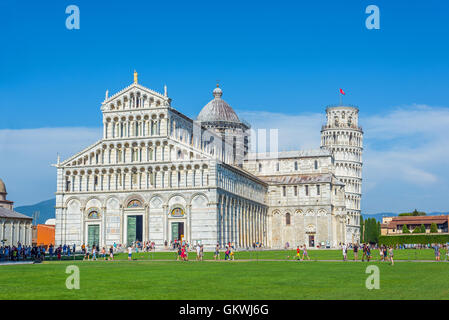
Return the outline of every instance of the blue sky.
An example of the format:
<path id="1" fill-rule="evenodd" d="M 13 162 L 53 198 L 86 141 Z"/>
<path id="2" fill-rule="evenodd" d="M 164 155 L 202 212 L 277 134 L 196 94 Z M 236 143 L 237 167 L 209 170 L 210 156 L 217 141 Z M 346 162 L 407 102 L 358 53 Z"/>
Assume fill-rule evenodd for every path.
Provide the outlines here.
<path id="1" fill-rule="evenodd" d="M 259 127 L 277 127 L 286 129 L 281 142 L 283 148 L 311 148 L 319 145 L 319 131 L 325 106 L 338 102 L 338 88 L 344 88 L 347 93 L 344 101 L 360 106 L 360 124 L 366 128 L 363 211 L 372 212 L 414 209 L 431 210 L 449 210 L 445 197 L 449 189 L 445 149 L 448 144 L 439 136 L 447 131 L 449 99 L 449 25 L 447 21 L 448 3 L 443 1 L 155 1 L 3 1 L 0 5 L 0 96 L 0 175 L 7 183 L 10 198 L 18 204 L 27 204 L 52 197 L 56 178 L 54 169 L 48 166 L 58 152 L 67 157 L 97 139 L 101 122 L 100 105 L 107 88 L 111 94 L 132 83 L 133 69 L 139 71 L 139 82 L 160 92 L 166 83 L 174 107 L 193 118 L 211 98 L 211 91 L 219 79 L 226 100 L 245 118 Z M 65 7 L 75 3 L 80 9 L 80 30 L 65 29 Z M 380 30 L 365 29 L 366 5 L 376 4 L 380 10 Z M 56 141 L 55 132 L 69 141 Z M 290 124 L 302 133 L 286 130 Z M 29 146 L 27 135 L 32 135 L 33 145 Z M 379 170 L 385 172 L 385 177 L 379 177 Z M 18 152 L 20 145 L 28 150 Z"/>

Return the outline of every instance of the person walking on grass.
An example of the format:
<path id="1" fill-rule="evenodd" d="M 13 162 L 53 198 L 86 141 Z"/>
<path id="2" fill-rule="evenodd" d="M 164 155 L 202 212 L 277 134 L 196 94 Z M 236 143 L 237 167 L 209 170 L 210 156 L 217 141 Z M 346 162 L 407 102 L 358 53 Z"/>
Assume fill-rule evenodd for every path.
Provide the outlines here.
<path id="1" fill-rule="evenodd" d="M 234 262 L 235 258 L 234 248 L 232 245 L 229 249 L 230 260 L 233 260 Z"/>
<path id="2" fill-rule="evenodd" d="M 183 245 L 181 255 L 182 260 L 184 261 L 188 261 L 188 254 L 187 250 L 186 245 Z"/>
<path id="3" fill-rule="evenodd" d="M 394 256 L 393 252 L 393 248 L 392 245 L 389 249 L 389 259 L 391 263 L 392 267 L 394 265 L 394 261 L 393 256 Z"/>
<path id="4" fill-rule="evenodd" d="M 358 244 L 356 243 L 353 248 L 354 257 L 354 261 L 357 261 L 358 257 Z"/>
<path id="5" fill-rule="evenodd" d="M 383 244 L 379 249 L 380 259 L 380 261 L 384 261 Z"/>
<path id="6" fill-rule="evenodd" d="M 217 244 L 215 249 L 214 256 L 214 260 L 220 260 L 219 244 Z"/>
<path id="7" fill-rule="evenodd" d="M 347 247 L 345 243 L 343 243 L 342 247 L 343 261 L 347 261 Z"/>
<path id="8" fill-rule="evenodd" d="M 201 249 L 199 244 L 197 244 L 196 249 L 196 255 L 197 253 L 196 260 L 199 261 L 201 260 L 200 254 L 201 256 Z"/>
<path id="9" fill-rule="evenodd" d="M 109 260 L 112 261 L 114 260 L 114 249 L 112 245 L 111 246 L 109 250 Z"/>
<path id="10" fill-rule="evenodd" d="M 363 263 L 365 256 L 366 258 L 366 254 L 367 248 L 366 243 L 363 243 L 362 248 L 362 261 Z"/>
<path id="11" fill-rule="evenodd" d="M 371 257 L 371 249 L 369 244 L 367 244 L 366 248 L 366 252 L 367 262 L 369 262 Z"/>
<path id="12" fill-rule="evenodd" d="M 296 256 L 298 261 L 301 261 L 301 253 L 300 246 L 297 246 L 296 252 Z"/>
<path id="13" fill-rule="evenodd" d="M 175 244 L 177 247 L 177 261 L 179 261 L 182 257 L 182 249 L 180 245 L 179 244 Z"/>
<path id="14" fill-rule="evenodd" d="M 93 245 L 92 250 L 92 261 L 97 260 L 96 255 L 96 247 L 97 246 Z"/>
<path id="15" fill-rule="evenodd" d="M 104 260 L 106 260 L 106 252 L 104 247 L 102 247 L 101 254 Z"/>
<path id="16" fill-rule="evenodd" d="M 310 256 L 309 258 L 308 253 L 306 245 L 304 243 L 303 250 L 303 255 L 302 260 L 304 261 L 306 257 L 309 261 L 310 260 Z"/>
<path id="17" fill-rule="evenodd" d="M 434 246 L 435 259 L 436 261 L 440 261 L 440 255 L 439 246 L 440 245 L 436 244 Z"/>
<path id="18" fill-rule="evenodd" d="M 229 255 L 230 251 L 229 246 L 226 246 L 225 257 L 224 261 L 225 260 L 229 260 Z"/>
<path id="19" fill-rule="evenodd" d="M 85 248 L 85 252 L 83 260 L 85 260 L 89 261 L 89 252 L 88 248 Z"/>
<path id="20" fill-rule="evenodd" d="M 128 246 L 128 261 L 131 261 L 132 259 L 132 247 L 130 246 Z"/>

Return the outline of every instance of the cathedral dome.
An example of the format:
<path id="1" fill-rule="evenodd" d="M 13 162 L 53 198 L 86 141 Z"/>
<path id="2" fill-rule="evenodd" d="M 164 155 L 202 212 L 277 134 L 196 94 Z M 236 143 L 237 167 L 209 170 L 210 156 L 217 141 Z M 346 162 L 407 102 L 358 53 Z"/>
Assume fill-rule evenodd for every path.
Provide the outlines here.
<path id="1" fill-rule="evenodd" d="M 209 102 L 200 112 L 197 118 L 198 121 L 205 122 L 223 121 L 230 122 L 235 122 L 239 123 L 240 122 L 238 117 L 234 110 L 224 101 L 221 97 L 223 93 L 221 89 L 217 86 L 213 91 L 214 99 Z"/>

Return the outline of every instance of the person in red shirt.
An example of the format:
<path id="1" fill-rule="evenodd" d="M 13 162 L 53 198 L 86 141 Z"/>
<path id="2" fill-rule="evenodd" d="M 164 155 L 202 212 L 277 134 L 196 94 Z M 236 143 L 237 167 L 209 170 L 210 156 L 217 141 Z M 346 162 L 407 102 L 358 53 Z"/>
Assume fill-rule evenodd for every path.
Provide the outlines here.
<path id="1" fill-rule="evenodd" d="M 296 253 L 297 259 L 298 260 L 300 261 L 301 259 L 300 252 L 300 248 L 301 247 L 297 246 L 297 251 L 296 249 L 297 255 Z"/>

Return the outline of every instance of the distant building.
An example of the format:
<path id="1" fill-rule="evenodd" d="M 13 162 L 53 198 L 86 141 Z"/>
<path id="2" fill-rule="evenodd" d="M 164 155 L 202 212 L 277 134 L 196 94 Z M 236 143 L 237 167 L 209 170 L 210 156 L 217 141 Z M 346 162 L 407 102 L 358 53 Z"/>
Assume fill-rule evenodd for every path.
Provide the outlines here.
<path id="1" fill-rule="evenodd" d="M 432 223 L 435 223 L 438 229 L 438 233 L 448 233 L 448 229 L 449 215 L 442 215 L 438 216 L 409 216 L 391 217 L 387 217 L 383 218 L 381 226 L 381 235 L 401 234 L 402 232 L 403 225 L 407 225 L 407 227 L 412 233 L 415 228 L 420 228 L 423 224 L 426 229 L 426 233 L 430 233 L 430 228 Z"/>
<path id="2" fill-rule="evenodd" d="M 51 245 L 55 246 L 55 226 L 54 221 L 53 222 L 53 224 L 38 224 L 37 226 L 33 226 L 33 235 L 32 239 L 33 245 L 49 247 Z M 55 219 L 48 219 L 50 220 L 54 220 Z"/>
<path id="3" fill-rule="evenodd" d="M 0 245 L 18 245 L 19 242 L 23 245 L 31 245 L 31 236 L 32 218 L 17 212 L 13 211 L 13 202 L 6 199 L 7 191 L 4 183 L 0 178 Z"/>

